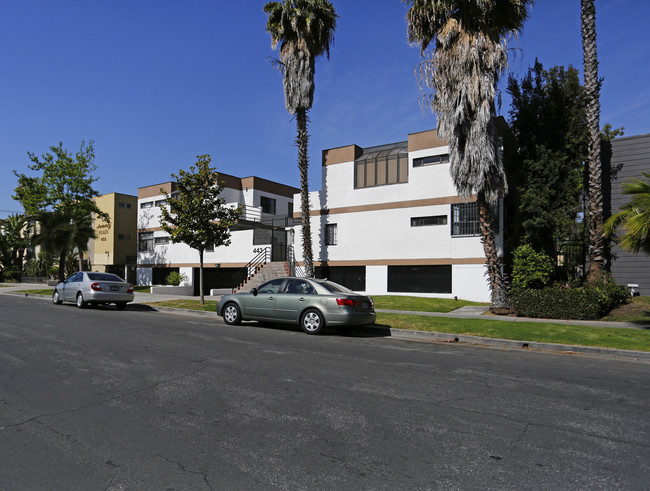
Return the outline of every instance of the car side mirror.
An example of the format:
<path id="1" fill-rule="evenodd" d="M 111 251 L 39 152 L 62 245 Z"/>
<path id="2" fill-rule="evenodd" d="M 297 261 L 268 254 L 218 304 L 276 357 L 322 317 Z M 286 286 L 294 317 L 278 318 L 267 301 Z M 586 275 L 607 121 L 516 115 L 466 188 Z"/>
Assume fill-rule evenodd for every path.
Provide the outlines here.
<path id="1" fill-rule="evenodd" d="M 250 294 L 251 293 L 255 296 L 257 296 L 258 292 L 257 288 L 253 288 L 250 290 Z"/>

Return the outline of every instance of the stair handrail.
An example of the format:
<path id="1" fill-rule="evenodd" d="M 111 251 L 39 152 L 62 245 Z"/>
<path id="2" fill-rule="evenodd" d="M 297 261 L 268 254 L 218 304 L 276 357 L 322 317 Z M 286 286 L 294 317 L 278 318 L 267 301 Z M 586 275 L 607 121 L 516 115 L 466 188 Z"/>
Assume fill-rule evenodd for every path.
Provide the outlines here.
<path id="1" fill-rule="evenodd" d="M 241 269 L 233 276 L 232 281 L 233 286 L 231 291 L 234 293 L 236 289 L 240 288 L 246 281 L 258 271 L 260 267 L 269 261 L 271 253 L 271 247 L 266 247 L 259 252 Z"/>
<path id="2" fill-rule="evenodd" d="M 295 251 L 293 246 L 289 245 L 287 248 L 287 262 L 289 267 L 290 275 L 294 277 L 306 277 L 304 270 L 298 264 L 295 258 Z"/>

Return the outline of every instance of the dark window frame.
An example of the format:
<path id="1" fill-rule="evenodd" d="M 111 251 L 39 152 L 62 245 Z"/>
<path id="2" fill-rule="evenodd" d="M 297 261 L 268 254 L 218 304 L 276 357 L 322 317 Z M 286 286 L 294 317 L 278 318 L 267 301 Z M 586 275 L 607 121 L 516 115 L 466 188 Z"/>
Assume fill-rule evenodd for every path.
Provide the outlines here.
<path id="1" fill-rule="evenodd" d="M 448 219 L 447 215 L 432 215 L 434 216 L 411 217 L 411 227 L 439 226 L 448 224 Z"/>
<path id="2" fill-rule="evenodd" d="M 154 247 L 154 239 L 153 232 L 142 232 L 138 234 L 138 252 L 152 252 Z"/>
<path id="3" fill-rule="evenodd" d="M 338 228 L 336 223 L 332 224 L 326 224 L 325 226 L 324 235 L 325 245 L 329 246 L 333 246 L 337 245 L 338 239 Z"/>
<path id="4" fill-rule="evenodd" d="M 275 215 L 276 213 L 277 199 L 265 196 L 260 196 L 260 204 L 261 212 L 268 214 Z"/>
<path id="5" fill-rule="evenodd" d="M 427 156 L 413 159 L 413 166 L 414 168 L 418 167 L 422 167 L 432 165 L 445 164 L 450 162 L 449 154 L 439 154 L 437 155 Z"/>

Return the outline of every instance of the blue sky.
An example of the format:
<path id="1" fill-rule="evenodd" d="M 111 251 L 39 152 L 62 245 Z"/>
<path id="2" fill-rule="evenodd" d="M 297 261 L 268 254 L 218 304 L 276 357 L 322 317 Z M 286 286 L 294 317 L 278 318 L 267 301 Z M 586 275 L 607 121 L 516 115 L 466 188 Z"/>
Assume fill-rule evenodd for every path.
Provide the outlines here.
<path id="1" fill-rule="evenodd" d="M 298 187 L 295 122 L 284 107 L 281 75 L 267 61 L 278 54 L 271 49 L 262 0 L 219 1 L 117 0 L 0 0 L 0 218 L 22 209 L 11 197 L 17 181 L 11 170 L 29 173 L 27 151 L 41 155 L 60 142 L 73 153 L 83 140 L 95 140 L 97 191 L 136 194 L 138 187 L 170 181 L 170 174 L 195 163 L 195 155 L 209 153 L 217 171 L 243 177 L 255 175 Z M 406 42 L 405 5 L 397 0 L 333 0 L 339 19 L 330 58 L 317 60 L 315 102 L 310 114 L 310 189 L 320 189 L 321 150 L 351 144 L 369 146 L 405 140 L 409 133 L 435 128 L 435 117 L 419 105 L 420 92 L 414 74 L 420 51 Z M 646 0 L 596 1 L 599 71 L 604 83 L 601 93 L 601 122 L 624 128 L 626 136 L 650 133 L 650 34 L 650 3 Z M 554 65 L 573 65 L 582 72 L 579 0 L 538 0 L 518 40 L 511 43 L 510 72 L 521 78 L 537 56 L 547 69 Z M 510 102 L 504 90 L 501 112 L 507 117 Z"/>

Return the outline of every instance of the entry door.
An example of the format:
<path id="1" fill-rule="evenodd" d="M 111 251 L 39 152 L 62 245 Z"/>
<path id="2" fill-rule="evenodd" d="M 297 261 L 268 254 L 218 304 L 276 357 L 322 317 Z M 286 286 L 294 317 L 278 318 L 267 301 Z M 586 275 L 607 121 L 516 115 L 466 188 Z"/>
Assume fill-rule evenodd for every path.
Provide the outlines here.
<path id="1" fill-rule="evenodd" d="M 287 232 L 281 229 L 274 229 L 272 233 L 272 252 L 271 250 L 272 261 L 286 261 L 286 254 Z"/>

